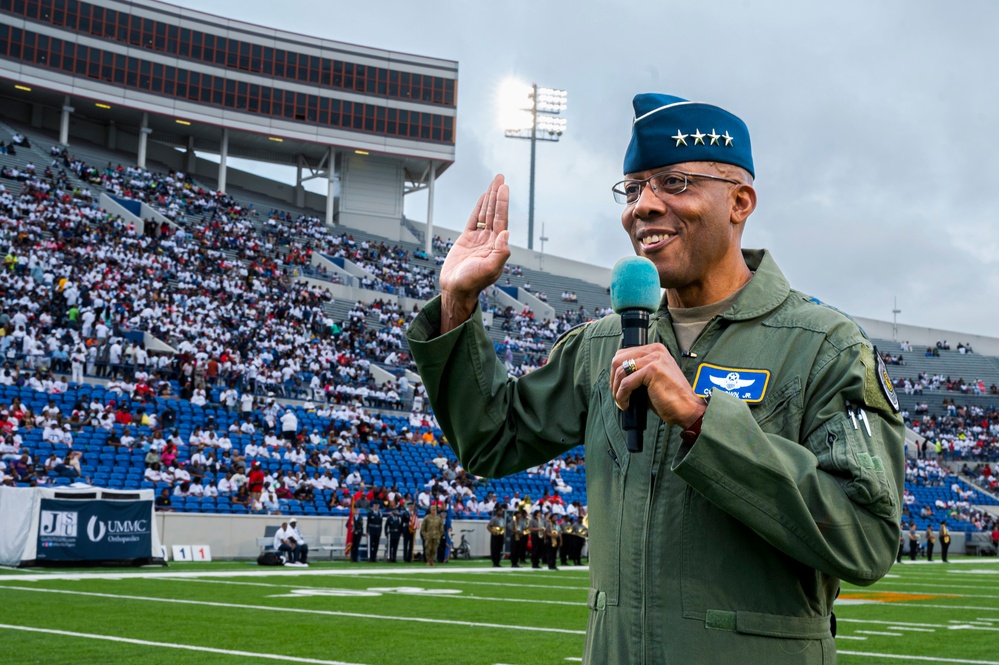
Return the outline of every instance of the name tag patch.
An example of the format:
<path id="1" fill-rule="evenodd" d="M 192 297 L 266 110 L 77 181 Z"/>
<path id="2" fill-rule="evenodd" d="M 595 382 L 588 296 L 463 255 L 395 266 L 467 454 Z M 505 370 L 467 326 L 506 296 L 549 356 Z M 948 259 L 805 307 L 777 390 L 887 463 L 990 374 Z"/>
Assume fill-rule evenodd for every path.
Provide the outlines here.
<path id="1" fill-rule="evenodd" d="M 767 370 L 736 368 L 731 368 L 702 363 L 698 368 L 695 378 L 693 388 L 695 394 L 704 398 L 708 397 L 712 390 L 723 391 L 749 403 L 757 403 L 763 401 L 771 373 Z"/>

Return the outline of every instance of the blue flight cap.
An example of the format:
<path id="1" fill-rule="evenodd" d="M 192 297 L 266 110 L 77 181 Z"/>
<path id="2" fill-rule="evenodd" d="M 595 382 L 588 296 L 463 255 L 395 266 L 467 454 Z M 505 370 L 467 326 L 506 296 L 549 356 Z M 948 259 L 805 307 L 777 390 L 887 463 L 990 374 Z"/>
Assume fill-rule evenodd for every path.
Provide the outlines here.
<path id="1" fill-rule="evenodd" d="M 755 177 L 749 132 L 744 122 L 736 116 L 725 110 L 709 104 L 688 101 L 678 97 L 655 93 L 643 93 L 635 96 L 633 102 L 635 114 L 631 141 L 625 155 L 623 173 L 628 174 L 690 161 L 710 161 L 731 164 L 745 169 Z"/>

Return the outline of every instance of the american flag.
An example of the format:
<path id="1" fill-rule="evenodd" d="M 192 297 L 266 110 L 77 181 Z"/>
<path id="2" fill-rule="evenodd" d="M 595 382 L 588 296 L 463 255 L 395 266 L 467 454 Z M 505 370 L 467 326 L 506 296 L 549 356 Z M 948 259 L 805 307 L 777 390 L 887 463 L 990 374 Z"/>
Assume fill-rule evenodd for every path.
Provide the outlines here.
<path id="1" fill-rule="evenodd" d="M 349 513 L 346 528 L 346 540 L 344 552 L 345 557 L 349 557 L 352 546 L 352 542 L 354 531 L 354 524 L 355 498 L 352 494 Z"/>

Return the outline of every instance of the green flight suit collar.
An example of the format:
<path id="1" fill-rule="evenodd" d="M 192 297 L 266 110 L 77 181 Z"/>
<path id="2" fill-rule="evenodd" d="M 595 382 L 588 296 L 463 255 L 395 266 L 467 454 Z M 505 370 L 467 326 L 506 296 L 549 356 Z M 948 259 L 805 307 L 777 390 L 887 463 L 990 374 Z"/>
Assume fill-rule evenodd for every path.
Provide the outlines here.
<path id="1" fill-rule="evenodd" d="M 791 291 L 789 283 L 767 250 L 743 249 L 743 256 L 749 268 L 755 273 L 753 278 L 747 283 L 741 295 L 731 307 L 721 315 L 723 318 L 735 321 L 752 319 L 772 311 L 785 301 Z M 664 294 L 657 312 L 659 316 L 669 318 L 668 305 Z"/>

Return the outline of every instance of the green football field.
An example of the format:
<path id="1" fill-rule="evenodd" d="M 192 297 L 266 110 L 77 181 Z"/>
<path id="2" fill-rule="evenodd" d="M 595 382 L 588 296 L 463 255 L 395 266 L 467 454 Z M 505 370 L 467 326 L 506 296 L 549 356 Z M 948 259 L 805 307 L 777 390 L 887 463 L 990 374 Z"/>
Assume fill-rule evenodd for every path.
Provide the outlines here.
<path id="1" fill-rule="evenodd" d="M 172 564 L 168 568 L 0 571 L 0 663 L 141 663 L 145 665 L 187 663 L 262 663 L 275 660 L 290 663 L 389 665 L 438 665 L 442 663 L 528 665 L 580 662 L 588 610 L 585 605 L 588 572 L 570 567 L 557 571 L 504 568 L 498 571 L 479 561 L 441 566 L 331 563 L 316 560 L 310 568 L 262 568 L 250 563 Z M 888 578 L 868 589 L 845 586 L 837 606 L 840 664 L 933 662 L 999 665 L 999 560 L 956 558 L 951 564 L 916 562 L 895 566 Z"/>

